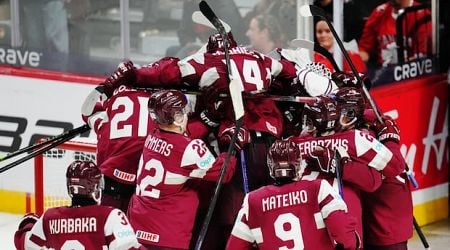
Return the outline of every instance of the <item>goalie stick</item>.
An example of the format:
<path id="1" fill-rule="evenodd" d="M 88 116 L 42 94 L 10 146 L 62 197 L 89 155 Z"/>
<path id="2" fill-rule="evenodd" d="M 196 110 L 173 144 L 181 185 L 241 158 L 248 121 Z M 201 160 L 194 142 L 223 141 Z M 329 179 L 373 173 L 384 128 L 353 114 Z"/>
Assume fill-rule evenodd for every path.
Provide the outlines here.
<path id="1" fill-rule="evenodd" d="M 229 163 L 230 158 L 233 151 L 233 146 L 237 139 L 238 134 L 243 122 L 244 109 L 243 107 L 242 94 L 243 86 L 237 80 L 233 78 L 232 72 L 230 66 L 230 60 L 228 48 L 228 35 L 219 18 L 215 14 L 208 4 L 204 1 L 200 1 L 199 6 L 200 10 L 204 16 L 208 19 L 222 36 L 228 75 L 229 86 L 234 112 L 235 113 L 236 127 L 229 146 L 225 160 L 222 166 L 220 174 L 215 188 L 214 193 L 207 211 L 207 213 L 202 225 L 195 247 L 195 249 L 200 250 L 208 228 L 218 197 L 222 183 L 223 178 Z"/>
<path id="2" fill-rule="evenodd" d="M 81 133 L 88 131 L 91 128 L 87 125 L 83 125 L 75 129 L 67 131 L 67 132 L 55 137 L 50 140 L 43 141 L 47 144 L 42 144 L 38 145 L 43 147 L 36 151 L 5 166 L 0 168 L 0 173 L 2 173 L 24 162 L 57 146 L 75 137 Z M 34 147 L 33 149 L 37 148 L 38 147 Z"/>

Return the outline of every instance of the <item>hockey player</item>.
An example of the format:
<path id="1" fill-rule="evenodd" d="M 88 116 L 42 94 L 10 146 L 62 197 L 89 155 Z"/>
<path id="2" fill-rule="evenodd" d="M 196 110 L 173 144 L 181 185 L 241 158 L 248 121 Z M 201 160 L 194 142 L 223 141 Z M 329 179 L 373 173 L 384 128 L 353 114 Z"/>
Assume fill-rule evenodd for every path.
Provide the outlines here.
<path id="1" fill-rule="evenodd" d="M 348 121 L 343 121 L 342 114 L 351 114 L 360 117 L 364 109 L 364 99 L 360 100 L 358 98 L 356 103 L 359 109 L 347 110 L 343 109 L 332 99 L 328 97 L 320 97 L 318 103 L 311 105 L 305 105 L 304 114 L 305 131 L 310 134 L 292 138 L 299 146 L 302 155 L 311 155 L 318 146 L 329 147 L 333 150 L 338 150 L 341 155 L 341 166 L 337 169 L 328 169 L 317 167 L 308 169 L 313 172 L 304 175 L 304 178 L 324 178 L 330 180 L 331 177 L 336 187 L 339 187 L 341 181 L 343 184 L 340 188 L 343 196 L 349 208 L 349 213 L 353 215 L 357 220 L 357 230 L 360 235 L 363 236 L 362 211 L 360 197 L 360 191 L 372 192 L 381 186 L 381 172 L 386 175 L 395 176 L 399 172 L 398 165 L 404 160 L 399 151 L 393 150 L 385 146 L 368 134 L 360 130 L 350 129 L 344 132 L 335 132 L 342 126 L 348 125 Z M 338 170 L 342 179 L 334 179 L 337 175 Z M 348 102 L 356 101 L 348 96 Z M 320 166 L 320 164 L 309 164 L 309 166 Z"/>
<path id="2" fill-rule="evenodd" d="M 393 171 L 383 171 L 383 176 L 381 186 L 372 192 L 365 192 L 365 189 L 361 194 L 361 199 L 363 207 L 364 245 L 364 249 L 381 250 L 407 249 L 407 241 L 412 237 L 413 231 L 413 208 L 412 199 L 409 181 L 405 172 L 405 162 L 402 156 L 402 161 L 396 163 Z M 383 116 L 384 123 L 367 119 L 370 110 L 365 110 L 365 115 L 363 118 L 363 108 L 360 104 L 364 98 L 358 88 L 342 88 L 334 95 L 343 111 L 343 114 L 341 119 L 342 129 L 346 130 L 365 126 L 364 122 L 369 122 L 372 134 L 395 155 L 400 155 L 400 131 L 397 125 L 393 119 L 387 116 Z"/>
<path id="3" fill-rule="evenodd" d="M 123 83 L 133 83 L 134 86 L 151 88 L 160 87 L 189 88 L 202 91 L 202 96 L 204 108 L 199 114 L 201 119 L 215 132 L 218 128 L 219 142 L 222 131 L 232 131 L 234 120 L 234 116 L 229 93 L 227 68 L 225 62 L 223 39 L 220 34 L 210 36 L 207 46 L 207 51 L 196 54 L 182 60 L 175 58 L 164 58 L 152 64 L 136 69 L 132 64 L 127 63 L 127 73 L 112 78 L 104 84 L 106 89 L 113 89 Z M 229 186 L 224 184 L 224 192 L 227 198 L 223 202 L 227 205 L 222 224 L 226 224 L 230 231 L 244 194 L 243 181 L 240 176 L 247 176 L 249 191 L 269 183 L 270 179 L 265 160 L 267 149 L 276 137 L 280 136 L 283 130 L 283 117 L 273 100 L 265 98 L 244 98 L 245 106 L 244 127 L 251 132 L 252 146 L 244 149 L 246 161 L 253 163 L 241 174 L 236 174 Z M 272 82 L 272 78 L 279 79 L 286 88 L 292 85 L 300 85 L 311 95 L 332 91 L 336 86 L 330 79 L 307 68 L 298 71 L 292 62 L 284 60 L 276 60 L 262 54 L 237 45 L 230 32 L 228 39 L 230 58 L 230 66 L 237 81 L 242 83 L 245 92 L 263 92 L 268 90 Z"/>
<path id="4" fill-rule="evenodd" d="M 188 109 L 186 96 L 178 90 L 162 90 L 152 94 L 149 100 L 149 114 L 158 127 L 150 131 L 145 141 L 141 159 L 139 164 L 136 193 L 132 196 L 128 212 L 131 223 L 136 230 L 137 237 L 145 249 L 165 249 L 169 248 L 188 249 L 195 217 L 198 205 L 197 185 L 196 180 L 217 181 L 226 155 L 224 152 L 215 158 L 201 139 L 191 139 L 185 135 L 188 118 Z M 236 161 L 232 155 L 229 164 L 224 176 L 224 182 L 229 181 L 234 172 Z"/>
<path id="5" fill-rule="evenodd" d="M 227 244 L 227 249 L 252 249 L 255 243 L 259 249 L 335 249 L 337 243 L 341 249 L 357 249 L 360 244 L 359 237 L 355 230 L 355 219 L 347 213 L 347 206 L 327 181 L 323 180 L 309 180 L 299 179 L 299 175 L 301 160 L 301 152 L 295 143 L 287 140 L 273 142 L 268 154 L 268 164 L 271 176 L 276 181 L 272 184 L 251 192 L 246 195 Z M 331 163 L 330 158 L 324 160 Z"/>
<path id="6" fill-rule="evenodd" d="M 104 175 L 105 186 L 102 192 L 101 204 L 115 207 L 120 209 L 126 213 L 131 195 L 134 193 L 136 184 L 136 175 L 139 159 L 147 132 L 154 126 L 148 117 L 147 104 L 149 97 L 149 93 L 145 91 L 139 91 L 123 85 L 112 92 L 108 93 L 109 99 L 104 96 L 96 101 L 95 106 L 88 108 L 84 103 L 82 111 L 85 122 L 94 130 L 97 135 L 97 145 L 96 160 L 99 167 Z"/>
<path id="7" fill-rule="evenodd" d="M 147 133 L 152 130 L 155 126 L 149 117 L 147 105 L 150 94 L 148 91 L 135 89 L 125 85 L 121 85 L 113 90 L 107 88 L 103 89 L 105 95 L 95 90 L 87 97 L 82 107 L 82 116 L 84 121 L 94 130 L 97 135 L 97 163 L 103 174 L 105 179 L 105 187 L 103 190 L 101 204 L 115 207 L 120 209 L 125 212 L 127 211 L 129 200 L 134 192 L 136 184 L 136 176 L 139 160 Z M 208 132 L 208 128 L 198 119 L 190 119 L 189 128 L 191 138 L 203 138 Z M 109 78 L 105 80 L 105 84 L 123 76 L 129 73 L 129 68 L 126 62 L 120 64 L 113 74 Z"/>
<path id="8" fill-rule="evenodd" d="M 106 206 L 98 205 L 101 197 L 102 177 L 100 169 L 91 161 L 74 161 L 68 168 L 66 174 L 68 192 L 72 199 L 72 206 L 57 207 L 48 209 L 39 219 L 34 225 L 29 235 L 25 240 L 25 249 L 126 249 L 137 249 L 139 246 L 136 236 L 126 216 L 121 210 Z"/>

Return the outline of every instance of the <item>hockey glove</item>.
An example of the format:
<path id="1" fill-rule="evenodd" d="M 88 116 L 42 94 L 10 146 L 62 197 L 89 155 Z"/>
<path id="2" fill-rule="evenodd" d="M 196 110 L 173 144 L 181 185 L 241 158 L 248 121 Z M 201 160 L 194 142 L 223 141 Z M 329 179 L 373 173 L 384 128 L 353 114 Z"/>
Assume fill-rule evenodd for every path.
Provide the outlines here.
<path id="1" fill-rule="evenodd" d="M 233 125 L 229 126 L 221 126 L 221 127 L 218 134 L 218 140 L 219 144 L 223 145 L 227 145 L 231 143 L 231 139 L 237 128 Z M 245 127 L 241 127 L 238 132 L 237 138 L 234 147 L 236 151 L 241 151 L 245 146 L 251 142 L 251 138 L 250 133 Z"/>
<path id="2" fill-rule="evenodd" d="M 228 96 L 226 92 L 220 89 L 212 86 L 205 88 L 202 92 L 202 96 L 205 109 L 200 113 L 200 117 L 203 122 L 210 127 L 214 128 L 218 127 L 220 122 L 225 116 L 225 108 L 227 104 L 228 100 Z"/>
<path id="3" fill-rule="evenodd" d="M 376 134 L 379 141 L 381 142 L 392 141 L 398 143 L 399 143 L 400 139 L 400 130 L 397 125 L 395 121 L 395 120 L 388 116 L 383 116 L 384 123 L 382 123 L 377 120 L 375 122 L 373 126 L 373 128 Z"/>
<path id="4" fill-rule="evenodd" d="M 361 82 L 359 82 L 357 78 L 353 73 L 349 72 L 335 72 L 331 74 L 331 79 L 335 82 L 338 87 L 356 87 L 361 88 L 362 86 Z M 359 72 L 359 76 L 366 87 L 369 90 L 372 84 L 369 78 L 365 75 Z"/>
<path id="5" fill-rule="evenodd" d="M 340 163 L 335 161 L 334 156 L 335 158 L 335 151 L 325 147 L 320 146 L 316 146 L 314 150 L 308 153 L 306 160 L 307 165 L 306 167 L 313 171 L 316 171 L 332 177 L 336 177 L 336 167 L 340 167 Z"/>
<path id="6" fill-rule="evenodd" d="M 128 60 L 119 64 L 117 69 L 114 72 L 114 73 L 109 76 L 102 85 L 103 85 L 103 90 L 105 94 L 109 97 L 112 96 L 114 89 L 120 86 L 121 85 L 131 85 L 135 80 L 135 71 L 134 73 L 135 68 L 133 62 L 129 60 Z"/>

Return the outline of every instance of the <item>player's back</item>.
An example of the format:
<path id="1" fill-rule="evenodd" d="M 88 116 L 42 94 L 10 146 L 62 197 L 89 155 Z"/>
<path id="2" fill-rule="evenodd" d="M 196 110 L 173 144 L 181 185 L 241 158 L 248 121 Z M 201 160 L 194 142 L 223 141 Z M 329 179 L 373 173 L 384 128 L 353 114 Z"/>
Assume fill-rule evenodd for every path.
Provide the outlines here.
<path id="1" fill-rule="evenodd" d="M 106 112 L 107 118 L 103 125 L 100 127 L 99 134 L 97 158 L 97 162 L 100 168 L 105 175 L 125 184 L 134 184 L 136 179 L 136 173 L 140 157 L 147 132 L 153 125 L 149 118 L 147 105 L 149 97 L 148 93 L 143 91 L 139 91 L 121 85 L 115 92 L 113 96 L 106 101 L 104 105 Z"/>
<path id="2" fill-rule="evenodd" d="M 45 241 L 45 246 L 55 249 L 101 249 L 109 245 L 112 235 L 105 235 L 105 226 L 107 219 L 113 208 L 111 207 L 92 205 L 93 206 L 73 207 L 63 207 L 51 208 L 44 213 L 42 221 L 42 227 L 37 226 L 37 230 L 33 230 L 33 234 L 29 240 L 34 241 L 40 237 L 42 237 L 39 233 L 43 233 Z M 42 232 L 40 232 L 39 228 L 42 228 Z"/>
<path id="3" fill-rule="evenodd" d="M 255 51 L 251 51 L 244 47 L 235 47 L 230 49 L 230 67 L 232 71 L 234 79 L 244 88 L 244 92 L 259 91 L 267 90 L 270 86 L 272 80 L 272 76 L 278 75 L 282 69 L 282 65 L 277 61 L 261 54 Z M 244 119 L 244 124 L 247 129 L 256 131 L 265 132 L 278 136 L 282 133 L 282 115 L 276 106 L 274 101 L 263 98 L 257 99 L 245 99 L 245 107 L 249 112 L 245 112 Z M 225 54 L 221 51 L 204 54 L 204 64 L 192 64 L 198 66 L 197 73 L 201 72 L 200 86 L 204 85 L 208 86 L 212 84 L 216 88 L 228 92 L 229 87 L 227 72 L 227 68 L 225 62 Z M 229 108 L 225 110 L 225 117 L 234 121 L 234 116 L 233 109 Z M 296 76 L 293 70 L 292 76 Z M 210 79 L 209 81 L 204 79 Z"/>
<path id="4" fill-rule="evenodd" d="M 257 52 L 249 50 L 244 47 L 234 47 L 229 50 L 230 54 L 230 67 L 233 73 L 233 77 L 243 84 L 245 91 L 251 91 L 264 89 L 268 89 L 271 79 L 271 59 L 264 56 Z M 216 51 L 218 52 L 204 54 L 204 62 L 203 66 L 207 68 L 214 67 L 220 77 L 215 84 L 215 86 L 224 87 L 228 88 L 227 71 L 227 67 L 225 63 L 225 55 L 223 51 Z"/>
<path id="5" fill-rule="evenodd" d="M 263 187 L 249 194 L 248 201 L 249 210 L 248 213 L 248 225 L 253 232 L 258 232 L 262 235 L 256 239 L 260 249 L 277 249 L 282 247 L 286 247 L 290 249 L 334 249 L 326 228 L 322 212 L 324 206 L 333 200 L 321 196 L 328 192 L 325 190 L 321 190 L 321 180 L 315 180 L 313 181 L 300 181 L 280 186 L 271 185 Z"/>

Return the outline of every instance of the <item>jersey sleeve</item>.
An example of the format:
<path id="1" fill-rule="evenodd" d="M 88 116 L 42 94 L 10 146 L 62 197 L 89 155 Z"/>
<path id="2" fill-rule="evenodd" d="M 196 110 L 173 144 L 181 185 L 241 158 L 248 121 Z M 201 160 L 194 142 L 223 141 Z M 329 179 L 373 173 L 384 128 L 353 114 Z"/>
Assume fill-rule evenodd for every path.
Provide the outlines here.
<path id="1" fill-rule="evenodd" d="M 256 240 L 252 233 L 248 224 L 248 193 L 244 198 L 242 206 L 238 214 L 230 236 L 226 245 L 226 249 L 252 249 L 252 245 Z"/>
<path id="2" fill-rule="evenodd" d="M 344 249 L 357 249 L 359 242 L 356 231 L 356 219 L 347 213 L 347 207 L 345 203 L 332 187 L 326 180 L 321 180 L 318 198 L 319 206 L 331 239 L 340 244 L 343 245 Z"/>
<path id="3" fill-rule="evenodd" d="M 373 192 L 381 186 L 382 180 L 382 176 L 380 172 L 373 168 L 369 167 L 364 163 L 360 162 L 355 158 L 354 160 L 350 161 L 344 166 L 343 171 L 342 179 L 345 181 L 350 183 L 357 188 L 363 191 L 368 192 Z"/>
<path id="4" fill-rule="evenodd" d="M 204 142 L 200 139 L 193 139 L 187 146 L 184 151 L 181 162 L 181 167 L 190 170 L 189 177 L 203 179 L 211 181 L 217 180 L 220 174 L 221 168 L 224 162 L 226 157 L 225 153 L 220 154 L 216 159 Z M 231 178 L 234 172 L 236 160 L 232 155 L 226 172 L 224 178 L 224 182 L 228 182 Z"/>
<path id="5" fill-rule="evenodd" d="M 152 87 L 169 86 L 173 87 L 182 85 L 182 82 L 180 68 L 178 64 L 179 60 L 178 58 L 170 57 L 165 57 L 154 63 L 149 65 L 144 66 L 136 70 L 135 71 L 136 80 L 135 85 L 139 87 Z"/>
<path id="6" fill-rule="evenodd" d="M 45 247 L 46 238 L 43 227 L 43 219 L 45 215 L 44 213 L 34 225 L 29 234 L 26 235 L 25 240 L 25 249 L 35 250 L 39 250 Z"/>
<path id="7" fill-rule="evenodd" d="M 401 156 L 399 145 L 395 143 L 391 142 L 382 143 L 367 133 L 357 130 L 355 130 L 355 135 L 356 157 L 363 157 L 368 161 L 368 166 L 374 168 L 379 171 L 382 171 L 383 175 L 388 177 L 392 177 L 397 175 L 404 171 L 405 165 L 405 161 L 402 155 Z"/>
<path id="8" fill-rule="evenodd" d="M 109 249 L 113 250 L 114 249 L 137 249 L 139 246 L 136 236 L 125 214 L 121 210 L 117 209 L 113 209 L 110 213 L 106 220 L 104 227 L 104 231 L 106 239 L 109 239 Z"/>
<path id="9" fill-rule="evenodd" d="M 89 125 L 89 127 L 93 129 L 97 133 L 103 123 L 108 121 L 108 120 L 104 105 L 106 96 L 100 92 L 96 89 L 93 89 L 89 95 L 87 96 L 82 105 L 81 109 L 81 113 L 83 121 Z"/>
<path id="10" fill-rule="evenodd" d="M 24 250 L 25 248 L 25 239 L 29 238 L 31 234 L 30 230 L 31 230 L 34 224 L 29 223 L 21 229 L 16 231 L 14 235 L 14 244 L 17 250 Z"/>

